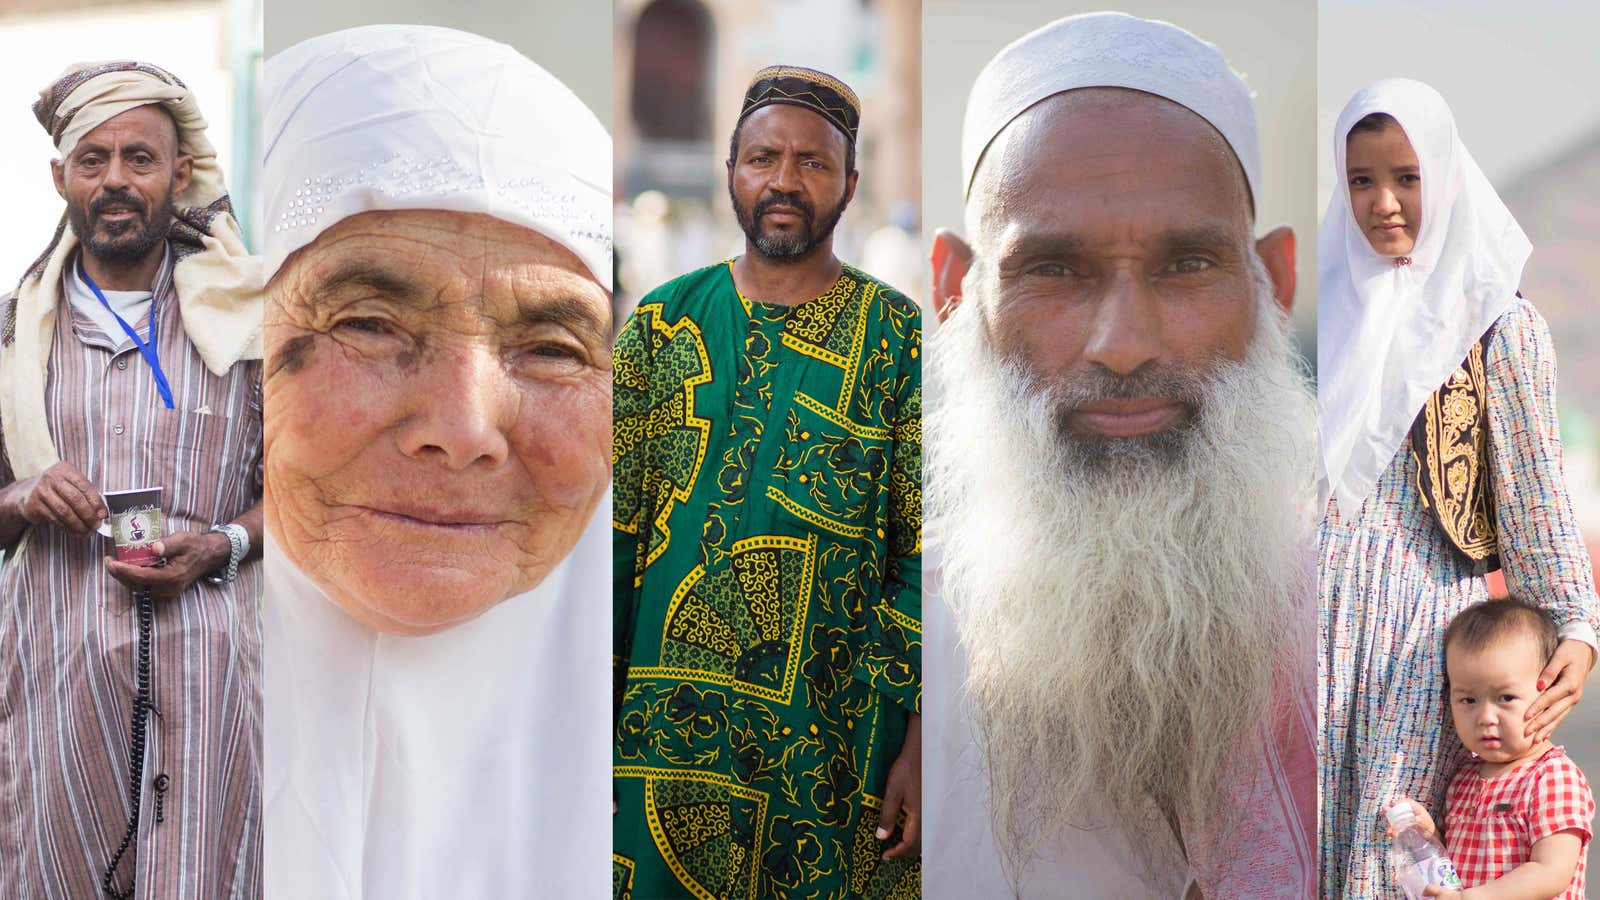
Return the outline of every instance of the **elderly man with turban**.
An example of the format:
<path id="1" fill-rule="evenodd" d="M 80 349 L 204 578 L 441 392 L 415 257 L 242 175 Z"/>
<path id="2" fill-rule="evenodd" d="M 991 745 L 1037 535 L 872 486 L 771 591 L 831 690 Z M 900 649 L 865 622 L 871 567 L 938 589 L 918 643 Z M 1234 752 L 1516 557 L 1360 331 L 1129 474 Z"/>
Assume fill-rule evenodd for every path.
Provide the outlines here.
<path id="1" fill-rule="evenodd" d="M 615 386 L 614 630 L 618 712 L 614 760 L 618 799 L 615 890 L 637 897 L 915 896 L 920 875 L 920 348 L 920 313 L 913 301 L 833 256 L 832 230 L 854 194 L 859 103 L 837 78 L 808 69 L 776 65 L 755 74 L 726 161 L 730 199 L 747 239 L 745 255 L 680 277 L 646 295 L 618 338 Z"/>
<path id="2" fill-rule="evenodd" d="M 0 544 L 6 552 L 0 597 L 0 893 L 9 898 L 110 896 L 152 898 L 248 897 L 260 893 L 259 619 L 261 511 L 261 281 L 259 261 L 246 254 L 197 101 L 179 79 L 155 66 L 131 61 L 76 65 L 43 90 L 33 110 L 60 152 L 51 169 L 68 209 L 49 246 L 0 306 Z M 138 566 L 108 558 L 111 545 L 96 534 L 109 491 L 159 487 L 165 528 L 157 566 Z"/>
<path id="3" fill-rule="evenodd" d="M 610 138 L 596 118 L 561 81 L 504 44 L 443 27 L 369 26 L 313 37 L 269 58 L 265 73 L 263 189 L 267 232 L 266 442 L 269 606 L 265 612 L 267 708 L 265 762 L 266 871 L 273 898 L 587 897 L 603 895 L 607 885 L 609 686 L 606 663 L 611 345 Z"/>
<path id="4" fill-rule="evenodd" d="M 971 90 L 962 135 L 967 240 L 942 231 L 933 242 L 934 298 L 941 323 L 930 348 L 928 507 L 940 602 L 929 602 L 940 638 L 929 649 L 949 687 L 929 703 L 943 725 L 929 749 L 928 896 L 1306 898 L 1316 889 L 1315 770 L 1311 666 L 1313 409 L 1310 388 L 1289 346 L 1286 313 L 1294 297 L 1294 236 L 1284 227 L 1256 236 L 1261 164 L 1251 92 L 1215 47 L 1174 26 L 1110 12 L 1061 19 L 1013 42 L 988 63 Z"/>

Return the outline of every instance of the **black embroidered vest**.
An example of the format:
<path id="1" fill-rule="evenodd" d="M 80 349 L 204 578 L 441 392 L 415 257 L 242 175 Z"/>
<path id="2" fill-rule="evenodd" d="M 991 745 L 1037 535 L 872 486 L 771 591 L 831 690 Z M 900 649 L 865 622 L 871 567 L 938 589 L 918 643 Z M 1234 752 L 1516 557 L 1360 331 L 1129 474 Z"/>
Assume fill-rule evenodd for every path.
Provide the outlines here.
<path id="1" fill-rule="evenodd" d="M 1498 543 L 1494 494 L 1490 478 L 1490 457 L 1485 356 L 1494 329 L 1493 325 L 1469 350 L 1463 362 L 1427 400 L 1411 427 L 1411 454 L 1417 470 L 1417 487 L 1425 510 L 1430 514 L 1451 545 L 1471 561 L 1489 569 L 1498 568 Z"/>

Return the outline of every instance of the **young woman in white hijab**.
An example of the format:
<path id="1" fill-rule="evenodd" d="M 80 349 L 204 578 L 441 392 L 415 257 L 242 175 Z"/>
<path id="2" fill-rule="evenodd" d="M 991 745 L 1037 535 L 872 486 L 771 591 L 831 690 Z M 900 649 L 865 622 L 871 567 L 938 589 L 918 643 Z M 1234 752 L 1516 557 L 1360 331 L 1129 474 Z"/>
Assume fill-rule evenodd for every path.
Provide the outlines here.
<path id="1" fill-rule="evenodd" d="M 445 29 L 380 25 L 315 37 L 267 60 L 264 97 L 268 308 L 268 578 L 264 611 L 266 894 L 268 898 L 600 897 L 608 886 L 611 706 L 609 702 L 610 138 L 596 119 L 559 81 L 503 44 Z"/>
<path id="2" fill-rule="evenodd" d="M 1516 289 L 1532 246 L 1460 141 L 1451 112 L 1438 92 L 1417 81 L 1391 78 L 1363 88 L 1346 105 L 1333 132 L 1335 169 L 1343 185 L 1330 200 L 1319 238 L 1319 477 L 1326 508 L 1321 530 L 1319 688 L 1322 897 L 1400 898 L 1384 863 L 1383 808 L 1402 794 L 1441 812 L 1444 788 L 1467 754 L 1445 718 L 1442 634 L 1454 614 L 1489 595 L 1484 576 L 1498 561 L 1511 593 L 1549 611 L 1564 640 L 1540 678 L 1543 692 L 1527 713 L 1529 734 L 1545 736 L 1575 705 L 1590 667 L 1600 613 L 1590 567 L 1565 488 L 1555 406 L 1555 358 L 1546 322 Z"/>

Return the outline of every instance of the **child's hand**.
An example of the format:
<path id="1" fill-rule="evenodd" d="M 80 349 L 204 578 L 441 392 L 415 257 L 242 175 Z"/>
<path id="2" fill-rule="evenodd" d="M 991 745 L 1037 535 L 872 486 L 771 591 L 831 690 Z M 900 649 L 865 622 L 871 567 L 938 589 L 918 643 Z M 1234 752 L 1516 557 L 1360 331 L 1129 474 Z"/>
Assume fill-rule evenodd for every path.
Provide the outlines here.
<path id="1" fill-rule="evenodd" d="M 1437 886 L 1428 886 L 1424 891 L 1424 896 L 1429 897 L 1444 898 L 1444 900 L 1464 900 L 1465 896 L 1463 892 L 1455 889 Z"/>
<path id="2" fill-rule="evenodd" d="M 1407 797 L 1401 796 L 1384 808 L 1380 815 L 1385 820 L 1385 835 L 1391 837 L 1395 834 L 1392 827 L 1387 822 L 1387 810 L 1401 803 L 1405 803 L 1410 805 L 1418 827 L 1425 835 L 1434 836 L 1437 830 L 1435 824 L 1428 811 L 1419 804 Z"/>

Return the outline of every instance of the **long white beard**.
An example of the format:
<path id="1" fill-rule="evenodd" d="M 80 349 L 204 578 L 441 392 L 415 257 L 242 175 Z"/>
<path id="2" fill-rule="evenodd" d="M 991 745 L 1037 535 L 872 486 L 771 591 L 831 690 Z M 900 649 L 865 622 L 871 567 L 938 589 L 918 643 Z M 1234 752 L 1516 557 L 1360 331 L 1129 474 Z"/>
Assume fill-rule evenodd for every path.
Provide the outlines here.
<path id="1" fill-rule="evenodd" d="M 966 701 L 980 729 L 988 766 L 994 831 L 1010 867 L 1019 871 L 1048 837 L 1068 828 L 1115 827 L 1151 855 L 1172 844 L 1171 821 L 1206 828 L 1257 771 L 1264 737 L 1287 710 L 1272 681 L 1310 657 L 1304 628 L 1311 581 L 1308 561 L 1315 425 L 1314 397 L 1258 262 L 1256 332 L 1243 363 L 1219 361 L 1207 372 L 1174 374 L 1198 379 L 1198 414 L 1178 440 L 1114 449 L 1064 433 L 1058 424 L 1064 391 L 1041 390 L 1015 365 L 999 361 L 973 309 L 962 310 L 941 327 L 930 343 L 926 374 L 931 384 L 925 487 L 930 532 L 943 545 L 941 580 L 970 666 Z"/>

